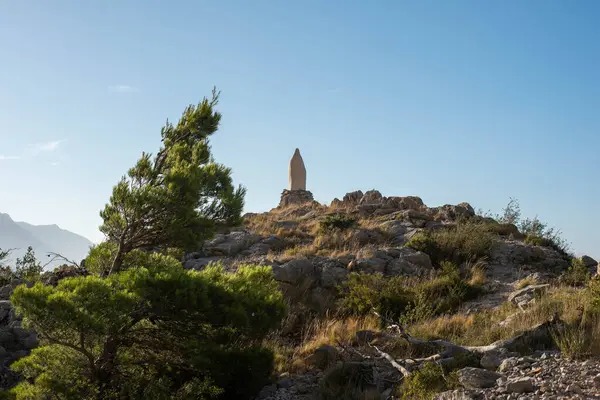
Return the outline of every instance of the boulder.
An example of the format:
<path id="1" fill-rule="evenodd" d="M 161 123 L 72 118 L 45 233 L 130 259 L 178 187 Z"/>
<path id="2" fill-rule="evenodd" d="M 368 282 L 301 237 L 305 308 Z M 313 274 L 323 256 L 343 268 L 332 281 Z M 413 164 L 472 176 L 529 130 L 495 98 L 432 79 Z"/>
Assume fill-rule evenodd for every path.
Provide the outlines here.
<path id="1" fill-rule="evenodd" d="M 549 288 L 550 284 L 540 284 L 536 285 L 529 285 L 526 287 L 513 292 L 509 295 L 507 300 L 520 307 L 520 308 L 524 308 L 535 300 L 535 296 L 543 293 Z"/>
<path id="2" fill-rule="evenodd" d="M 336 363 L 340 356 L 338 351 L 335 347 L 328 345 L 322 345 L 315 350 L 306 360 L 307 363 L 317 368 L 324 370 L 331 365 Z"/>
<path id="3" fill-rule="evenodd" d="M 274 266 L 273 269 L 275 280 L 292 285 L 297 285 L 303 281 L 316 279 L 316 268 L 310 260 L 306 259 L 294 259 L 280 266 Z"/>
<path id="4" fill-rule="evenodd" d="M 529 393 L 534 392 L 534 387 L 532 379 L 529 377 L 523 377 L 521 378 L 515 378 L 507 381 L 506 386 L 506 391 L 513 393 Z"/>
<path id="5" fill-rule="evenodd" d="M 359 191 L 350 192 L 345 194 L 343 198 L 342 203 L 345 205 L 354 205 L 358 204 L 364 195 L 362 191 L 358 190 Z"/>
<path id="6" fill-rule="evenodd" d="M 207 256 L 234 256 L 242 251 L 247 249 L 252 245 L 260 240 L 260 236 L 244 231 L 238 231 L 236 232 L 232 232 L 228 234 L 218 234 L 211 240 L 205 242 L 203 249 Z"/>
<path id="7" fill-rule="evenodd" d="M 355 272 L 368 273 L 384 273 L 386 269 L 387 261 L 388 260 L 376 258 L 369 258 L 365 259 L 359 259 L 351 261 L 348 265 L 348 270 Z"/>
<path id="8" fill-rule="evenodd" d="M 431 271 L 433 267 L 430 257 L 426 254 L 408 247 L 397 248 L 397 259 L 391 260 L 387 265 L 385 273 L 390 276 L 401 275 L 422 275 L 423 273 Z"/>
<path id="9" fill-rule="evenodd" d="M 349 270 L 343 266 L 336 263 L 329 263 L 323 266 L 321 274 L 321 286 L 325 288 L 333 289 L 337 287 L 340 283 L 344 281 L 349 273 Z"/>
<path id="10" fill-rule="evenodd" d="M 384 222 L 379 226 L 382 231 L 391 236 L 395 237 L 404 235 L 408 231 L 408 227 L 402 221 L 394 220 L 390 220 Z"/>
<path id="11" fill-rule="evenodd" d="M 379 191 L 375 190 L 368 190 L 359 201 L 359 205 L 368 204 L 380 204 L 383 198 L 383 197 Z"/>
<path id="12" fill-rule="evenodd" d="M 502 359 L 497 352 L 486 352 L 482 357 L 480 361 L 480 365 L 487 370 L 496 371 L 499 366 L 500 366 L 502 362 Z"/>
<path id="13" fill-rule="evenodd" d="M 299 190 L 287 190 L 287 189 L 282 192 L 280 202 L 278 208 L 284 208 L 293 205 L 297 205 L 311 203 L 314 201 L 313 195 L 310 191 L 298 189 Z"/>
<path id="14" fill-rule="evenodd" d="M 498 373 L 484 369 L 470 367 L 466 367 L 458 371 L 458 378 L 460 383 L 464 388 L 469 389 L 478 389 L 494 387 L 498 378 L 502 377 L 502 375 Z"/>

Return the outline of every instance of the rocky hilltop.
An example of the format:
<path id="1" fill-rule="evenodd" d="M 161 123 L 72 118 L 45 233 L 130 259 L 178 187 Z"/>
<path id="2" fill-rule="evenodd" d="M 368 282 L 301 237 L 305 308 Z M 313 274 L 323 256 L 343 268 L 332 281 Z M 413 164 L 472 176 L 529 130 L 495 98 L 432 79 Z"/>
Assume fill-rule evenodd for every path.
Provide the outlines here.
<path id="1" fill-rule="evenodd" d="M 600 280 L 595 279 L 597 262 L 590 257 L 574 258 L 553 237 L 544 237 L 544 231 L 478 214 L 469 203 L 428 207 L 418 196 L 386 197 L 376 190 L 351 192 L 327 205 L 316 202 L 306 189 L 284 190 L 279 205 L 268 212 L 245 214 L 243 226 L 221 232 L 181 259 L 184 269 L 202 270 L 216 263 L 231 271 L 248 264 L 270 266 L 289 306 L 289 314 L 278 331 L 273 333 L 265 345 L 275 353 L 275 376 L 256 398 L 262 400 L 289 399 L 543 399 L 600 398 L 600 368 L 595 360 L 600 351 L 593 338 L 600 334 L 600 318 L 594 309 L 600 302 Z M 1 387 L 10 387 L 20 378 L 10 370 L 10 364 L 24 356 L 39 344 L 36 333 L 21 326 L 21 319 L 8 301 L 13 288 L 24 282 L 14 281 L 0 288 L 0 327 Z M 46 284 L 55 285 L 62 278 L 87 273 L 83 269 L 65 267 L 43 277 Z"/>
<path id="2" fill-rule="evenodd" d="M 486 265 L 487 282 L 485 297 L 469 305 L 476 308 L 496 306 L 506 300 L 516 284 L 527 277 L 539 283 L 549 282 L 570 267 L 568 257 L 552 248 L 527 244 L 524 236 L 514 224 L 502 224 L 492 219 L 477 215 L 469 203 L 427 207 L 419 197 L 385 197 L 377 190 L 348 192 L 341 200 L 335 198 L 329 206 L 314 201 L 309 191 L 286 191 L 282 195 L 280 206 L 266 213 L 245 215 L 245 226 L 218 235 L 204 244 L 201 251 L 186 254 L 183 266 L 189 269 L 201 269 L 212 262 L 218 262 L 230 267 L 246 264 L 272 265 L 276 278 L 287 292 L 293 295 L 302 287 L 302 295 L 317 311 L 326 311 L 337 286 L 352 272 L 367 273 L 379 273 L 389 277 L 406 275 L 423 276 L 435 271 L 435 266 L 430 255 L 406 245 L 414 235 L 455 226 L 458 220 L 468 220 L 488 224 L 490 231 L 496 233 Z M 585 256 L 587 266 L 595 275 L 597 262 Z"/>
<path id="3" fill-rule="evenodd" d="M 371 399 L 412 398 L 468 399 L 583 398 L 600 395 L 600 372 L 591 361 L 585 363 L 566 359 L 555 342 L 555 332 L 563 332 L 567 326 L 563 319 L 573 320 L 584 289 L 576 289 L 577 283 L 570 285 L 576 264 L 578 273 L 588 279 L 596 274 L 597 262 L 589 257 L 574 259 L 557 244 L 521 230 L 516 225 L 480 215 L 467 203 L 429 207 L 418 197 L 386 197 L 376 190 L 351 192 L 327 206 L 314 201 L 311 192 L 303 190 L 284 190 L 279 206 L 268 212 L 246 214 L 244 226 L 217 235 L 203 244 L 201 250 L 186 254 L 183 264 L 186 269 L 202 269 L 212 263 L 219 263 L 232 270 L 243 264 L 269 265 L 294 311 L 276 339 L 287 346 L 278 381 L 261 392 L 260 399 L 325 398 Z M 411 324 L 402 326 L 373 310 L 360 317 L 350 317 L 343 298 L 354 290 L 346 284 L 356 275 L 381 276 L 380 286 L 361 289 L 389 291 L 381 282 L 405 282 L 415 288 L 434 286 L 447 277 L 443 271 L 453 264 L 468 287 L 477 288 L 474 294 L 462 296 L 450 306 L 420 317 L 404 319 Z M 456 352 L 470 356 L 459 363 Z M 445 287 L 439 286 L 439 296 L 443 298 Z M 382 329 L 382 317 L 389 327 Z M 574 303 L 566 304 L 568 295 Z M 440 339 L 457 341 L 440 343 Z"/>

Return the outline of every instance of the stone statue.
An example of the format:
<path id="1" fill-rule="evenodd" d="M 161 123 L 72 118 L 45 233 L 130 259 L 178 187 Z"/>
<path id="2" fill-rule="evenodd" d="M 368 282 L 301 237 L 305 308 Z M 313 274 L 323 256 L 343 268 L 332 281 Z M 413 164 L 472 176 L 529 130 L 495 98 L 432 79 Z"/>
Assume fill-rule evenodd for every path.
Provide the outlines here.
<path id="1" fill-rule="evenodd" d="M 302 157 L 298 148 L 296 148 L 294 154 L 290 160 L 289 167 L 289 183 L 291 191 L 298 190 L 306 190 L 306 171 L 304 163 Z"/>

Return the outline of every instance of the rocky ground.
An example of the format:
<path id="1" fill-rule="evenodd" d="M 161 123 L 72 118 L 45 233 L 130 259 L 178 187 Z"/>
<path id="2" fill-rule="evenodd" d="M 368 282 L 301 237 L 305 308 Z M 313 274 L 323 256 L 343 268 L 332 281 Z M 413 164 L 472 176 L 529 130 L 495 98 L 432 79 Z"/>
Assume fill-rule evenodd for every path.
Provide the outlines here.
<path id="1" fill-rule="evenodd" d="M 512 357 L 502 360 L 496 371 L 474 368 L 465 368 L 458 372 L 459 378 L 465 389 L 450 391 L 439 394 L 435 399 L 442 400 L 471 399 L 475 400 L 492 399 L 552 399 L 556 400 L 569 399 L 600 399 L 600 364 L 598 360 L 572 361 L 566 360 L 557 352 L 543 352 L 524 357 Z"/>

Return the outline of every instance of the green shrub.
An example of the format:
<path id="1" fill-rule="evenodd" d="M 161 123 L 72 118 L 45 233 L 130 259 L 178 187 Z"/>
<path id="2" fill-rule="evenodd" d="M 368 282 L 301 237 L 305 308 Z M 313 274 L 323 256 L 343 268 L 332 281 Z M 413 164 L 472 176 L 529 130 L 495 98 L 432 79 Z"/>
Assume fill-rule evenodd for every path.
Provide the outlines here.
<path id="1" fill-rule="evenodd" d="M 401 399 L 406 400 L 432 400 L 436 394 L 440 392 L 452 389 L 456 385 L 448 383 L 444 370 L 440 364 L 434 363 L 426 363 L 417 371 L 411 375 L 405 380 L 400 388 Z"/>
<path id="2" fill-rule="evenodd" d="M 476 286 L 470 284 L 466 277 L 461 276 L 458 267 L 451 263 L 444 262 L 442 269 L 436 276 L 430 279 L 418 279 L 400 276 L 388 278 L 380 274 L 367 274 L 351 273 L 348 280 L 343 283 L 341 288 L 342 294 L 338 304 L 341 313 L 357 315 L 364 315 L 370 313 L 373 309 L 388 318 L 400 320 L 405 323 L 423 320 L 437 315 L 454 311 L 465 301 L 476 297 L 480 289 Z"/>
<path id="3" fill-rule="evenodd" d="M 375 400 L 380 398 L 374 384 L 373 370 L 373 366 L 367 363 L 357 362 L 348 362 L 330 368 L 324 375 L 320 383 L 319 390 L 319 394 L 323 400 L 360 400 L 371 399 Z"/>
<path id="4" fill-rule="evenodd" d="M 573 257 L 567 251 L 568 247 L 559 240 L 542 236 L 532 233 L 526 234 L 524 242 L 529 245 L 545 247 L 551 248 L 560 254 L 566 259 L 572 259 Z"/>
<path id="5" fill-rule="evenodd" d="M 11 299 L 18 312 L 23 314 L 25 324 L 40 333 L 42 346 L 12 365 L 26 379 L 12 390 L 17 399 L 56 397 L 86 399 L 147 398 L 160 399 L 181 398 L 191 390 L 196 398 L 250 398 L 268 381 L 273 368 L 273 354 L 256 346 L 280 323 L 285 311 L 283 298 L 269 268 L 241 266 L 235 274 L 225 273 L 221 266 L 211 266 L 200 272 L 184 270 L 176 259 L 158 254 L 148 254 L 142 266 L 132 265 L 125 271 L 103 278 L 92 276 L 62 279 L 55 288 L 38 283 L 29 289 L 24 285 L 15 289 Z"/>
<path id="6" fill-rule="evenodd" d="M 573 258 L 571 261 L 571 265 L 567 271 L 561 276 L 561 282 L 568 285 L 575 286 L 583 286 L 590 280 L 591 276 L 590 271 L 586 267 L 581 259 Z"/>
<path id="7" fill-rule="evenodd" d="M 429 255 L 434 263 L 439 265 L 444 261 L 450 261 L 459 264 L 469 261 L 475 261 L 489 255 L 494 243 L 494 236 L 483 222 L 461 222 L 450 227 L 429 231 L 423 231 L 413 236 L 405 245 Z"/>
<path id="8" fill-rule="evenodd" d="M 386 278 L 379 274 L 367 274 L 351 273 L 348 278 L 342 285 L 342 295 L 339 305 L 340 310 L 344 313 L 359 315 L 365 315 L 370 313 L 374 309 L 381 313 L 395 317 L 402 315 L 413 299 L 413 291 L 408 288 L 404 278 L 399 276 L 396 277 Z"/>
<path id="9" fill-rule="evenodd" d="M 328 232 L 336 230 L 345 230 L 353 227 L 356 223 L 356 219 L 341 213 L 335 213 L 337 214 L 328 215 L 322 220 L 319 222 L 320 230 L 323 232 Z"/>

